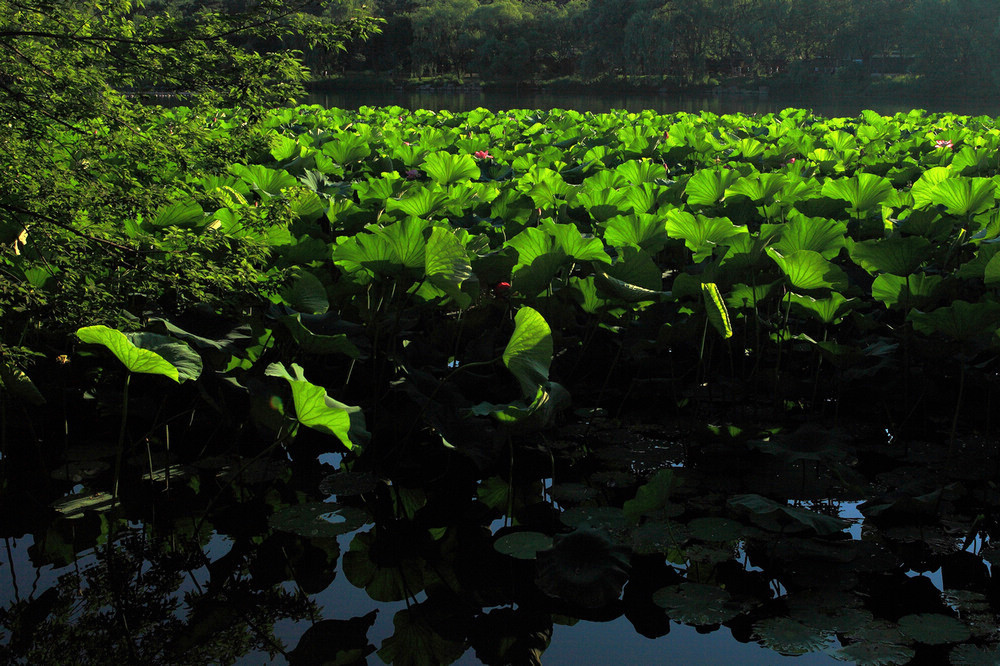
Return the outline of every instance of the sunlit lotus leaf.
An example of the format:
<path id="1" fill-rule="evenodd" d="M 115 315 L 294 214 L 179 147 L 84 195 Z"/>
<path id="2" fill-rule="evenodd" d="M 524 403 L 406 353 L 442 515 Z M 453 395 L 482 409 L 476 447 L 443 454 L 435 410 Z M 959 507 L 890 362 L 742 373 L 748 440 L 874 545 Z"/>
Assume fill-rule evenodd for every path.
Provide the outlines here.
<path id="1" fill-rule="evenodd" d="M 754 287 L 744 284 L 738 284 L 733 286 L 726 298 L 726 302 L 729 307 L 735 309 L 753 309 L 755 305 L 769 298 L 781 281 L 775 281 Z"/>
<path id="2" fill-rule="evenodd" d="M 703 517 L 692 520 L 688 525 L 691 537 L 704 541 L 713 542 L 728 542 L 737 540 L 743 537 L 751 528 L 740 523 L 726 518 L 718 517 Z"/>
<path id="3" fill-rule="evenodd" d="M 553 343 L 550 327 L 542 315 L 532 308 L 526 306 L 519 309 L 515 317 L 515 328 L 502 356 L 503 362 L 519 381 L 524 397 L 533 399 L 536 395 L 539 387 L 548 381 L 548 374 L 553 354 Z"/>
<path id="4" fill-rule="evenodd" d="M 344 620 L 325 619 L 314 623 L 303 633 L 294 650 L 288 653 L 289 666 L 303 666 L 321 663 L 325 666 L 348 666 L 363 663 L 368 655 L 375 651 L 375 647 L 369 643 L 367 633 L 375 622 L 378 611 L 374 610 L 363 616 Z"/>
<path id="5" fill-rule="evenodd" d="M 985 301 L 974 303 L 957 300 L 950 305 L 938 308 L 930 312 L 924 312 L 912 308 L 906 318 L 913 323 L 914 329 L 929 335 L 939 333 L 959 341 L 968 341 L 991 336 L 1000 323 L 1000 303 Z"/>
<path id="6" fill-rule="evenodd" d="M 811 316 L 826 325 L 839 324 L 842 320 L 852 309 L 858 299 L 853 298 L 849 299 L 836 292 L 832 292 L 828 298 L 818 299 L 793 293 L 789 296 L 792 307 Z"/>
<path id="7" fill-rule="evenodd" d="M 102 512 L 112 509 L 115 504 L 115 500 L 110 493 L 103 492 L 89 493 L 85 492 L 68 495 L 51 502 L 51 507 L 67 518 L 74 519 L 82 517 L 86 511 Z"/>
<path id="8" fill-rule="evenodd" d="M 618 216 L 608 220 L 604 235 L 605 242 L 612 247 L 623 247 L 628 246 L 637 247 L 654 254 L 663 248 L 669 238 L 666 231 L 663 218 L 655 214 L 639 214 L 635 215 Z"/>
<path id="9" fill-rule="evenodd" d="M 694 174 L 688 181 L 685 187 L 688 205 L 713 206 L 724 198 L 727 190 L 739 180 L 741 174 L 737 171 L 728 169 L 702 169 Z"/>
<path id="10" fill-rule="evenodd" d="M 195 227 L 202 226 L 206 221 L 205 212 L 200 204 L 193 200 L 189 200 L 171 204 L 159 210 L 151 222 L 154 227 Z"/>
<path id="11" fill-rule="evenodd" d="M 453 232 L 440 227 L 433 227 L 426 243 L 425 254 L 425 274 L 429 282 L 451 296 L 459 307 L 468 307 L 473 297 L 462 291 L 462 284 L 473 276 L 472 269 L 466 250 Z"/>
<path id="12" fill-rule="evenodd" d="M 818 252 L 807 250 L 797 250 L 787 255 L 783 255 L 772 248 L 768 248 L 767 253 L 783 271 L 793 287 L 804 290 L 828 289 L 839 290 L 847 289 L 848 277 L 840 267 L 823 258 Z"/>
<path id="13" fill-rule="evenodd" d="M 550 549 L 553 545 L 553 540 L 551 536 L 542 533 L 530 531 L 521 531 L 505 534 L 494 541 L 494 549 L 501 553 L 508 555 L 517 559 L 530 560 L 536 559 L 538 552 Z"/>
<path id="14" fill-rule="evenodd" d="M 831 653 L 833 657 L 841 661 L 850 662 L 856 666 L 899 666 L 909 663 L 915 654 L 914 650 L 904 645 L 892 643 L 862 642 L 856 642 L 848 645 Z"/>
<path id="15" fill-rule="evenodd" d="M 931 645 L 939 645 L 949 643 L 958 643 L 969 639 L 971 635 L 969 628 L 959 620 L 947 615 L 935 613 L 908 614 L 898 620 L 899 629 L 902 634 L 920 643 Z"/>
<path id="16" fill-rule="evenodd" d="M 595 261 L 610 264 L 612 260 L 604 250 L 604 245 L 600 239 L 593 237 L 585 237 L 574 224 L 559 224 L 547 221 L 539 226 L 547 233 L 554 237 L 558 246 L 565 255 L 576 261 Z"/>
<path id="17" fill-rule="evenodd" d="M 441 636 L 424 617 L 419 606 L 397 611 L 393 618 L 394 634 L 383 640 L 377 654 L 384 663 L 396 666 L 425 666 L 450 664 L 459 658 L 467 649 L 464 641 L 449 640 Z"/>
<path id="18" fill-rule="evenodd" d="M 19 369 L 0 365 L 0 385 L 12 396 L 31 405 L 38 406 L 45 404 L 46 399 L 27 375 Z"/>
<path id="19" fill-rule="evenodd" d="M 630 160 L 619 165 L 615 168 L 615 172 L 623 177 L 629 183 L 633 185 L 640 185 L 644 183 L 652 183 L 659 179 L 665 178 L 667 174 L 662 164 L 646 160 Z"/>
<path id="20" fill-rule="evenodd" d="M 929 198 L 932 205 L 944 206 L 948 213 L 958 216 L 971 216 L 989 209 L 994 205 L 996 185 L 990 178 L 979 178 L 955 177 L 942 180 L 930 193 Z"/>
<path id="21" fill-rule="evenodd" d="M 473 157 L 467 154 L 455 155 L 442 151 L 427 154 L 420 167 L 423 171 L 435 181 L 442 185 L 450 185 L 464 180 L 477 179 L 481 176 L 481 172 Z"/>
<path id="22" fill-rule="evenodd" d="M 828 632 L 804 624 L 788 617 L 772 617 L 760 621 L 754 624 L 754 634 L 767 648 L 786 655 L 799 655 L 824 649 L 829 642 L 830 637 Z"/>
<path id="23" fill-rule="evenodd" d="M 275 160 L 280 161 L 284 161 L 300 155 L 301 147 L 294 137 L 285 136 L 277 133 L 270 134 L 269 143 L 270 153 Z"/>
<path id="24" fill-rule="evenodd" d="M 291 284 L 281 292 L 281 297 L 284 303 L 297 312 L 308 314 L 323 314 L 329 309 L 329 300 L 324 286 L 314 274 L 304 269 L 297 269 L 294 273 Z"/>
<path id="25" fill-rule="evenodd" d="M 949 663 L 952 666 L 994 666 L 1000 662 L 1000 648 L 996 645 L 980 646 L 968 643 L 954 647 L 949 654 Z"/>
<path id="26" fill-rule="evenodd" d="M 870 173 L 863 172 L 849 178 L 832 179 L 825 182 L 822 189 L 823 196 L 847 201 L 851 211 L 864 212 L 886 201 L 894 190 L 890 180 Z"/>
<path id="27" fill-rule="evenodd" d="M 262 195 L 270 197 L 278 196 L 282 189 L 298 185 L 297 179 L 284 170 L 277 170 L 258 165 L 249 166 L 238 164 L 230 167 L 230 172 L 237 176 Z"/>
<path id="28" fill-rule="evenodd" d="M 355 507 L 338 505 L 334 503 L 312 502 L 285 507 L 271 515 L 268 522 L 272 528 L 310 538 L 330 538 L 355 531 L 372 520 L 369 514 L 363 510 Z"/>
<path id="29" fill-rule="evenodd" d="M 657 472 L 653 477 L 637 490 L 636 496 L 632 499 L 625 502 L 623 508 L 625 518 L 630 525 L 637 525 L 642 515 L 653 512 L 661 508 L 669 502 L 670 496 L 680 483 L 672 469 L 664 469 Z"/>
<path id="30" fill-rule="evenodd" d="M 360 136 L 348 133 L 342 133 L 322 145 L 322 152 L 339 165 L 345 165 L 363 160 L 371 154 L 371 150 L 367 142 Z"/>
<path id="31" fill-rule="evenodd" d="M 733 195 L 741 195 L 746 197 L 756 205 L 769 205 L 773 202 L 775 197 L 787 184 L 787 177 L 780 173 L 759 173 L 749 176 L 740 178 L 726 190 L 725 195 L 728 199 Z"/>
<path id="32" fill-rule="evenodd" d="M 914 200 L 914 206 L 918 208 L 933 205 L 933 194 L 938 185 L 947 179 L 957 176 L 949 167 L 934 167 L 925 170 L 911 188 L 910 192 Z"/>
<path id="33" fill-rule="evenodd" d="M 625 191 L 616 189 L 607 188 L 605 189 L 588 189 L 580 192 L 576 195 L 575 202 L 583 207 L 593 219 L 599 222 L 603 222 L 611 218 L 627 212 L 631 205 L 626 199 Z"/>
<path id="34" fill-rule="evenodd" d="M 725 302 L 718 287 L 715 283 L 702 283 L 701 287 L 708 320 L 721 336 L 724 340 L 733 336 L 733 331 L 727 307 Z"/>
<path id="35" fill-rule="evenodd" d="M 683 239 L 687 248 L 693 252 L 693 260 L 698 263 L 710 257 L 717 246 L 726 244 L 729 239 L 740 234 L 747 234 L 746 226 L 736 226 L 726 217 L 717 217 L 695 216 L 685 211 L 676 209 L 667 212 L 666 230 L 668 235 L 674 238 Z"/>
<path id="36" fill-rule="evenodd" d="M 172 337 L 151 333 L 141 333 L 125 334 L 104 325 L 79 328 L 76 336 L 83 342 L 104 345 L 121 361 L 130 372 L 164 375 L 179 383 L 200 376 L 202 369 L 202 361 L 199 355 L 185 343 Z"/>
<path id="37" fill-rule="evenodd" d="M 728 504 L 732 507 L 745 510 L 753 521 L 762 527 L 773 531 L 790 532 L 812 531 L 820 535 L 837 534 L 850 526 L 849 521 L 777 502 L 756 494 L 745 494 L 729 497 Z"/>
<path id="38" fill-rule="evenodd" d="M 568 534 L 555 536 L 553 548 L 537 552 L 537 571 L 535 582 L 539 589 L 549 596 L 586 608 L 601 608 L 619 599 L 623 586 L 629 578 L 628 556 L 612 543 L 603 532 L 586 528 L 579 528 Z"/>
<path id="39" fill-rule="evenodd" d="M 858 148 L 858 143 L 856 137 L 849 133 L 842 130 L 835 130 L 827 133 L 823 138 L 833 150 L 840 151 L 854 150 Z"/>
<path id="40" fill-rule="evenodd" d="M 421 218 L 429 218 L 443 209 L 448 200 L 448 193 L 439 187 L 429 188 L 420 187 L 412 189 L 403 197 L 398 199 L 394 198 L 387 199 L 385 205 L 388 212 L 399 211 L 405 215 Z"/>
<path id="41" fill-rule="evenodd" d="M 740 607 L 731 601 L 731 595 L 721 588 L 709 585 L 685 582 L 678 585 L 661 588 L 653 593 L 653 602 L 665 610 L 671 619 L 690 625 L 699 626 L 724 623 L 740 614 Z"/>
<path id="42" fill-rule="evenodd" d="M 894 236 L 884 239 L 852 243 L 849 249 L 851 259 L 871 274 L 878 272 L 904 276 L 915 272 L 930 256 L 931 242 L 925 238 L 916 236 Z"/>
<path id="43" fill-rule="evenodd" d="M 302 367 L 293 363 L 291 375 L 282 363 L 272 363 L 265 371 L 266 375 L 285 379 L 290 385 L 293 397 L 296 418 L 303 426 L 337 437 L 346 448 L 351 449 L 368 439 L 368 434 L 360 407 L 355 407 L 344 404 L 329 397 L 324 388 L 311 383 L 305 379 Z"/>
<path id="44" fill-rule="evenodd" d="M 797 214 L 784 225 L 774 225 L 780 232 L 780 239 L 773 245 L 777 250 L 786 255 L 798 250 L 810 250 L 820 253 L 826 260 L 831 260 L 837 256 L 845 245 L 847 232 L 846 223 L 839 221 L 822 218 L 811 218 L 801 214 Z"/>
<path id="45" fill-rule="evenodd" d="M 887 308 L 893 309 L 899 307 L 908 310 L 914 307 L 922 307 L 930 301 L 936 289 L 943 279 L 941 275 L 931 275 L 922 273 L 910 275 L 905 277 L 884 273 L 877 276 L 872 285 L 872 294 L 875 299 L 884 303 Z"/>
<path id="46" fill-rule="evenodd" d="M 631 207 L 633 214 L 641 215 L 649 213 L 658 209 L 661 202 L 668 197 L 669 190 L 666 186 L 655 185 L 651 183 L 645 183 L 627 188 L 624 193 L 625 199 Z"/>

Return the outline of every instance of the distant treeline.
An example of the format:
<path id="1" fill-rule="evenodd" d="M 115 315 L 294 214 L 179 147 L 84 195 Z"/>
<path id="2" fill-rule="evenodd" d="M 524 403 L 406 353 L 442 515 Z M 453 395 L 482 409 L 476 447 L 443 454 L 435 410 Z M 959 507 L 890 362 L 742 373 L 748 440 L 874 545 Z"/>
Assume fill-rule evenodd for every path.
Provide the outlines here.
<path id="1" fill-rule="evenodd" d="M 384 20 L 381 35 L 349 45 L 346 51 L 318 51 L 301 39 L 280 44 L 247 44 L 254 48 L 300 48 L 315 77 L 374 71 L 377 79 L 409 80 L 418 77 L 461 77 L 476 73 L 481 80 L 500 83 L 621 80 L 682 85 L 695 85 L 735 77 L 774 78 L 801 85 L 831 75 L 863 82 L 881 74 L 909 74 L 937 88 L 980 92 L 1000 88 L 1000 4 L 994 0 L 334 0 L 324 8 L 306 1 L 304 7 L 340 22 L 355 16 L 373 15 Z M 248 0 L 147 0 L 144 11 L 195 12 L 206 6 L 246 5 Z"/>

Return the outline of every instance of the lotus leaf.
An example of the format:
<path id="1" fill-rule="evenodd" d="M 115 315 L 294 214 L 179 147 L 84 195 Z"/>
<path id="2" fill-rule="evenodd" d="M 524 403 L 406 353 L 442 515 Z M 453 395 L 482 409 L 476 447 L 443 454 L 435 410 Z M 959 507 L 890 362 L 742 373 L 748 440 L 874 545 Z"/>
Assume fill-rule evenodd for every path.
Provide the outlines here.
<path id="1" fill-rule="evenodd" d="M 808 291 L 822 289 L 842 290 L 848 287 L 848 277 L 841 268 L 823 258 L 820 253 L 809 250 L 797 250 L 785 256 L 773 248 L 767 248 L 767 253 L 783 271 L 793 287 Z"/>
<path id="2" fill-rule="evenodd" d="M 672 619 L 687 624 L 699 626 L 718 624 L 728 621 L 739 615 L 740 610 L 738 605 L 732 602 L 730 594 L 719 587 L 697 583 L 686 582 L 679 585 L 662 588 L 653 593 L 653 602 L 663 608 Z"/>
<path id="3" fill-rule="evenodd" d="M 503 362 L 519 381 L 525 398 L 534 398 L 540 386 L 548 382 L 548 374 L 553 354 L 553 342 L 550 328 L 542 315 L 532 308 L 526 306 L 517 311 L 515 318 L 515 328 L 502 356 Z"/>
<path id="4" fill-rule="evenodd" d="M 365 427 L 364 418 L 360 408 L 346 405 L 329 397 L 325 389 L 309 382 L 305 379 L 303 369 L 298 364 L 292 364 L 292 374 L 280 363 L 272 363 L 265 371 L 266 375 L 285 379 L 291 387 L 297 420 L 305 426 L 337 437 L 348 450 L 369 439 Z"/>
<path id="5" fill-rule="evenodd" d="M 494 548 L 499 552 L 518 559 L 529 560 L 535 560 L 539 552 L 551 549 L 554 543 L 552 537 L 538 532 L 528 531 L 519 531 L 506 534 L 498 538 L 494 543 Z"/>
<path id="6" fill-rule="evenodd" d="M 119 331 L 102 325 L 79 328 L 76 335 L 82 342 L 100 344 L 108 348 L 125 366 L 129 372 L 165 375 L 178 383 L 197 378 L 202 372 L 202 362 L 200 356 L 185 343 L 170 337 L 151 333 L 124 334 Z"/>
<path id="7" fill-rule="evenodd" d="M 536 584 L 545 594 L 585 608 L 602 608 L 618 600 L 629 575 L 628 559 L 623 552 L 612 544 L 603 533 L 584 528 L 579 528 L 569 534 L 555 536 L 552 549 L 538 551 Z"/>
<path id="8" fill-rule="evenodd" d="M 946 615 L 934 613 L 909 614 L 899 619 L 899 630 L 906 636 L 918 642 L 930 645 L 937 645 L 962 642 L 968 639 L 971 635 L 969 628 L 956 618 Z"/>

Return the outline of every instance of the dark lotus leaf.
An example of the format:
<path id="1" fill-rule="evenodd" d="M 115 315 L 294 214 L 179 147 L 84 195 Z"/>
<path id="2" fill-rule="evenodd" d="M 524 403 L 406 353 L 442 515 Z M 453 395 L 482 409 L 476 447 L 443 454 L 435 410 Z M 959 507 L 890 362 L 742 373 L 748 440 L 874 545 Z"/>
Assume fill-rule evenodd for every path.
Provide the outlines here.
<path id="1" fill-rule="evenodd" d="M 951 589 L 946 586 L 944 597 L 945 601 L 952 607 L 956 607 L 960 614 L 964 617 L 968 614 L 980 612 L 988 612 L 991 606 L 989 599 L 985 594 L 968 590 L 955 589 Z"/>
<path id="2" fill-rule="evenodd" d="M 272 528 L 293 533 L 307 537 L 334 537 L 354 531 L 371 521 L 368 513 L 358 508 L 329 503 L 315 502 L 290 506 L 280 510 L 269 518 L 269 523 Z"/>
<path id="3" fill-rule="evenodd" d="M 735 508 L 741 508 L 747 511 L 753 521 L 765 529 L 782 532 L 792 532 L 813 531 L 821 536 L 838 533 L 851 525 L 848 521 L 800 508 L 777 502 L 756 494 L 746 494 L 732 497 L 728 500 L 729 505 Z"/>
<path id="4" fill-rule="evenodd" d="M 376 649 L 369 642 L 367 633 L 375 621 L 378 610 L 373 610 L 365 615 L 347 620 L 323 620 L 314 624 L 304 632 L 295 649 L 288 655 L 290 666 L 309 666 L 320 664 L 327 666 L 348 666 L 359 663 Z"/>
<path id="5" fill-rule="evenodd" d="M 422 666 L 428 664 L 450 664 L 459 658 L 466 650 L 464 643 L 447 639 L 439 634 L 429 623 L 426 612 L 419 607 L 397 611 L 393 618 L 394 634 L 383 641 L 378 654 L 384 663 L 405 666 Z"/>
<path id="6" fill-rule="evenodd" d="M 777 436 L 767 441 L 751 440 L 746 444 L 749 448 L 780 457 L 789 462 L 804 460 L 825 461 L 841 460 L 848 455 L 844 445 L 846 434 L 841 428 L 827 429 L 807 424 L 790 433 Z"/>
<path id="7" fill-rule="evenodd" d="M 492 610 L 476 618 L 470 638 L 477 657 L 485 664 L 523 664 L 527 666 L 541 666 L 542 662 L 541 655 L 550 643 L 553 629 L 551 618 L 547 615 L 520 609 L 501 608 Z"/>
<path id="8" fill-rule="evenodd" d="M 321 493 L 329 495 L 346 496 L 358 496 L 372 491 L 377 487 L 378 481 L 373 474 L 366 472 L 340 471 L 325 477 L 320 483 L 319 488 Z"/>
<path id="9" fill-rule="evenodd" d="M 66 450 L 66 459 L 69 461 L 91 461 L 100 459 L 113 458 L 117 453 L 117 445 L 114 443 L 94 443 L 72 446 Z"/>
<path id="10" fill-rule="evenodd" d="M 587 608 L 600 608 L 619 600 L 623 586 L 629 577 L 629 565 L 626 557 L 603 533 L 585 528 L 579 528 L 573 532 L 554 538 L 554 548 L 538 553 L 535 583 L 547 595 Z"/>
<path id="11" fill-rule="evenodd" d="M 563 483 L 554 485 L 549 489 L 549 493 L 552 498 L 561 504 L 579 504 L 595 498 L 598 494 L 597 490 L 591 487 L 578 483 Z"/>
<path id="12" fill-rule="evenodd" d="M 104 461 L 98 460 L 83 460 L 81 461 L 68 461 L 53 469 L 50 475 L 53 479 L 77 483 L 95 478 L 110 468 L 110 464 Z"/>
<path id="13" fill-rule="evenodd" d="M 687 582 L 659 589 L 653 595 L 653 602 L 663 608 L 672 619 L 687 624 L 698 626 L 717 624 L 728 621 L 740 614 L 740 608 L 732 602 L 730 594 L 724 590 L 715 586 Z"/>
<path id="14" fill-rule="evenodd" d="M 955 647 L 949 654 L 949 663 L 953 666 L 994 666 L 1000 663 L 1000 646 L 995 645 L 987 646 L 979 646 L 971 644 L 964 644 Z"/>
<path id="15" fill-rule="evenodd" d="M 659 553 L 666 554 L 672 551 L 680 549 L 689 537 L 689 531 L 687 527 L 680 523 L 669 521 L 648 521 L 632 531 L 632 549 L 637 554 L 652 554 Z"/>
<path id="16" fill-rule="evenodd" d="M 793 606 L 789 600 L 790 617 L 806 625 L 835 632 L 846 633 L 859 630 L 871 623 L 874 619 L 872 613 L 864 609 L 851 607 L 839 608 L 831 605 L 835 599 L 849 597 L 847 594 L 834 590 L 827 594 L 822 589 L 811 593 L 808 604 Z M 816 604 L 825 604 L 821 606 L 812 606 L 813 598 Z"/>
<path id="17" fill-rule="evenodd" d="M 733 549 L 728 549 L 723 547 L 704 544 L 696 544 L 685 547 L 683 551 L 689 561 L 693 563 L 714 564 L 720 564 L 733 559 L 735 554 Z"/>
<path id="18" fill-rule="evenodd" d="M 943 489 L 939 489 L 920 496 L 915 496 L 899 491 L 871 499 L 859 505 L 858 508 L 866 518 L 877 518 L 885 520 L 930 519 L 937 515 Z"/>
<path id="19" fill-rule="evenodd" d="M 550 549 L 553 545 L 553 538 L 543 533 L 531 531 L 521 531 L 505 534 L 494 541 L 494 550 L 518 559 L 531 560 L 536 559 L 538 552 Z"/>
<path id="20" fill-rule="evenodd" d="M 163 483 L 169 480 L 182 479 L 188 478 L 195 474 L 195 468 L 192 466 L 174 464 L 166 467 L 161 467 L 144 473 L 141 478 L 146 481 L 150 481 L 158 483 Z"/>
<path id="21" fill-rule="evenodd" d="M 936 613 L 909 614 L 899 619 L 899 627 L 902 634 L 918 642 L 930 645 L 937 645 L 962 642 L 969 639 L 971 635 L 969 628 L 960 621 L 950 616 Z"/>
<path id="22" fill-rule="evenodd" d="M 352 539 L 349 552 L 345 553 L 342 560 L 342 567 L 345 577 L 356 587 L 363 588 L 373 600 L 385 602 L 402 600 L 419 592 L 424 586 L 424 561 L 411 552 L 404 552 L 394 544 L 387 545 L 378 543 L 373 531 L 359 533 Z"/>
<path id="23" fill-rule="evenodd" d="M 605 470 L 591 474 L 590 481 L 596 485 L 610 489 L 627 488 L 632 487 L 636 482 L 636 477 L 631 473 L 619 470 Z"/>
<path id="24" fill-rule="evenodd" d="M 620 534 L 625 532 L 625 520 L 621 509 L 616 507 L 605 506 L 601 507 L 574 507 L 561 513 L 560 519 L 565 525 L 575 528 L 583 528 L 602 529 L 611 534 Z"/>
<path id="25" fill-rule="evenodd" d="M 857 666 L 894 666 L 909 663 L 915 654 L 914 650 L 906 646 L 892 643 L 859 642 L 851 644 L 831 653 L 833 657 L 839 660 L 853 663 Z"/>
<path id="26" fill-rule="evenodd" d="M 739 522 L 720 517 L 703 517 L 692 520 L 688 525 L 691 537 L 704 541 L 717 542 L 725 542 L 737 540 L 746 535 L 748 528 Z"/>
<path id="27" fill-rule="evenodd" d="M 782 654 L 791 655 L 799 655 L 820 650 L 827 646 L 830 639 L 829 632 L 803 623 L 788 617 L 772 617 L 760 621 L 754 624 L 754 634 L 766 647 Z"/>
<path id="28" fill-rule="evenodd" d="M 824 562 L 845 563 L 853 561 L 858 555 L 860 548 L 854 540 L 831 541 L 826 539 L 813 538 L 783 537 L 772 541 L 771 555 L 780 560 L 787 562 L 793 562 L 801 560 L 808 560 Z"/>

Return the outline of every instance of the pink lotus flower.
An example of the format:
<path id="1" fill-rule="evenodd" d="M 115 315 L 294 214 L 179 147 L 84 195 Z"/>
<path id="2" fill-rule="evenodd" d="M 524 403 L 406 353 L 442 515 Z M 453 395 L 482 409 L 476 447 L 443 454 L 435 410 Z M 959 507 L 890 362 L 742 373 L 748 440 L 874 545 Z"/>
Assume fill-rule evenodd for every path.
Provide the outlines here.
<path id="1" fill-rule="evenodd" d="M 405 172 L 405 176 L 407 180 L 413 180 L 418 178 L 422 175 L 420 170 L 415 168 L 411 168 Z"/>
<path id="2" fill-rule="evenodd" d="M 478 159 L 493 159 L 493 156 L 486 150 L 482 150 L 474 152 L 474 157 Z"/>
<path id="3" fill-rule="evenodd" d="M 796 158 L 792 157 L 788 162 L 788 164 L 793 164 L 796 162 Z"/>
<path id="4" fill-rule="evenodd" d="M 496 297 L 505 297 L 509 291 L 511 287 L 510 282 L 504 281 L 500 281 L 493 287 L 493 292 Z"/>
<path id="5" fill-rule="evenodd" d="M 953 142 L 950 140 L 935 140 L 935 144 L 937 148 L 945 148 L 949 149 L 953 148 Z"/>

